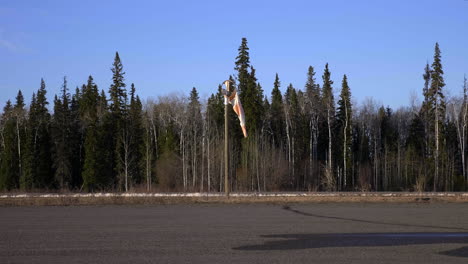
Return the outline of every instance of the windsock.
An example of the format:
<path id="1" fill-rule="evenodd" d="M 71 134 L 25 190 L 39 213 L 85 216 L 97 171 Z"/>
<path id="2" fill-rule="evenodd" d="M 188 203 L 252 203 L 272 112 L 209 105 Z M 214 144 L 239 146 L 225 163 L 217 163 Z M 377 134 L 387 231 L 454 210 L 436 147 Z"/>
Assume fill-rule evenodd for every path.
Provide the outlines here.
<path id="1" fill-rule="evenodd" d="M 234 106 L 233 107 L 234 112 L 236 113 L 239 119 L 242 130 L 244 137 L 247 137 L 247 132 L 246 128 L 244 111 L 242 107 L 240 99 L 237 92 L 236 91 L 232 92 L 232 93 L 230 97 L 225 96 L 226 99 L 228 103 L 229 103 Z"/>

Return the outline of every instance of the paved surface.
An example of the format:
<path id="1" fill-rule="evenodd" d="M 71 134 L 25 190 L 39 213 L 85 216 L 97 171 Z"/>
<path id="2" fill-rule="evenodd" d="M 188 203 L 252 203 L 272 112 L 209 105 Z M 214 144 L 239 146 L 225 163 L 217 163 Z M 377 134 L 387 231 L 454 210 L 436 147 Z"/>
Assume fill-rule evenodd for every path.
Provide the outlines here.
<path id="1" fill-rule="evenodd" d="M 257 204 L 253 205 L 227 204 L 151 206 L 33 207 L 0 207 L 0 263 L 468 263 L 468 204 L 446 204 L 442 203 L 426 204 L 355 204 L 343 203 L 339 204 L 292 204 L 288 206 Z"/>

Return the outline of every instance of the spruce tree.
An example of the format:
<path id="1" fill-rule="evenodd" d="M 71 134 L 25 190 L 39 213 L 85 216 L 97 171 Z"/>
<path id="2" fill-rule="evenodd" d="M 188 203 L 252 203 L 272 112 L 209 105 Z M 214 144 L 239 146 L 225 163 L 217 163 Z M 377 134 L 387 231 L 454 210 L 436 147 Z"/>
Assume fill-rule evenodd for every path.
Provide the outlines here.
<path id="1" fill-rule="evenodd" d="M 257 82 L 255 70 L 250 63 L 249 50 L 246 38 L 242 38 L 242 43 L 238 50 L 240 52 L 236 58 L 235 69 L 237 72 L 237 87 L 244 111 L 248 133 L 253 135 L 255 132 L 259 131 L 262 124 L 262 117 L 264 113 L 262 105 L 263 99 L 263 92 L 260 85 Z"/>
<path id="2" fill-rule="evenodd" d="M 94 191 L 98 186 L 100 174 L 103 171 L 99 168 L 102 164 L 99 159 L 102 157 L 100 151 L 100 140 L 98 132 L 99 122 L 98 124 L 97 114 L 99 95 L 97 86 L 94 82 L 93 77 L 89 75 L 87 84 L 82 86 L 82 95 L 80 103 L 80 115 L 84 130 L 84 159 L 82 175 L 83 181 L 83 187 L 88 191 Z"/>
<path id="3" fill-rule="evenodd" d="M 274 145 L 279 148 L 283 144 L 285 136 L 285 123 L 283 107 L 283 101 L 282 94 L 279 88 L 280 88 L 281 84 L 279 79 L 278 74 L 276 74 L 274 83 L 273 88 L 271 94 L 271 100 L 270 111 L 272 136 Z"/>
<path id="4" fill-rule="evenodd" d="M 98 137 L 96 123 L 93 123 L 88 126 L 86 133 L 84 144 L 84 151 L 85 153 L 84 158 L 84 162 L 82 175 L 83 179 L 83 186 L 86 191 L 93 191 L 97 188 L 98 178 L 100 176 L 100 172 L 99 168 L 101 165 L 99 162 L 98 141 Z"/>
<path id="5" fill-rule="evenodd" d="M 114 128 L 105 92 L 102 89 L 98 101 L 98 108 L 97 112 L 98 124 L 98 134 L 99 136 L 101 157 L 102 167 L 101 176 L 99 181 L 102 186 L 108 188 L 112 187 L 115 183 L 115 155 L 114 151 L 115 145 L 115 139 L 113 138 L 114 132 Z"/>
<path id="6" fill-rule="evenodd" d="M 24 98 L 22 93 L 20 89 L 16 97 L 16 102 L 13 109 L 13 115 L 15 119 L 15 123 L 16 127 L 15 136 L 17 145 L 16 148 L 17 153 L 16 157 L 18 166 L 17 168 L 19 177 L 18 186 L 16 187 L 20 187 L 21 180 L 24 176 L 24 168 L 26 145 L 26 114 Z"/>
<path id="7" fill-rule="evenodd" d="M 35 171 L 36 161 L 35 156 L 35 140 L 37 121 L 35 116 L 36 112 L 37 104 L 36 94 L 34 91 L 32 97 L 30 105 L 28 119 L 26 120 L 25 147 L 24 152 L 23 173 L 20 178 L 20 190 L 29 190 L 34 187 Z"/>
<path id="8" fill-rule="evenodd" d="M 321 99 L 320 85 L 316 83 L 315 74 L 316 74 L 313 67 L 309 65 L 307 73 L 307 80 L 305 86 L 305 93 L 306 97 L 305 104 L 305 113 L 308 125 L 308 139 L 307 139 L 309 150 L 309 172 L 311 176 L 312 176 L 310 180 L 317 186 L 319 185 L 319 181 L 318 177 L 319 173 L 318 158 L 318 150 L 320 130 L 320 123 L 321 117 L 321 113 L 323 110 Z"/>
<path id="9" fill-rule="evenodd" d="M 33 184 L 35 188 L 50 188 L 54 187 L 53 180 L 54 182 L 54 174 L 52 169 L 51 148 L 50 125 L 51 117 L 47 107 L 48 103 L 46 96 L 46 86 L 44 80 L 41 78 L 41 86 L 37 92 L 36 97 L 31 105 L 30 114 L 30 134 L 29 134 L 31 146 L 31 161 L 29 165 L 32 172 Z"/>
<path id="10" fill-rule="evenodd" d="M 125 73 L 123 70 L 123 66 L 118 52 L 117 51 L 114 59 L 113 66 L 111 69 L 113 76 L 112 78 L 113 82 L 110 87 L 109 92 L 111 104 L 110 105 L 110 110 L 118 126 L 118 123 L 122 121 L 127 108 L 127 96 L 125 88 L 127 86 L 124 82 L 124 77 Z"/>
<path id="11" fill-rule="evenodd" d="M 54 157 L 53 164 L 55 171 L 55 180 L 60 188 L 70 188 L 72 181 L 72 157 L 73 143 L 71 134 L 75 131 L 72 131 L 72 124 L 70 108 L 70 95 L 68 92 L 67 81 L 65 76 L 61 91 L 62 93 L 59 99 L 56 95 L 54 102 L 54 114 L 52 122 L 52 127 L 54 147 L 53 156 Z"/>
<path id="12" fill-rule="evenodd" d="M 238 55 L 236 58 L 235 67 L 234 69 L 238 72 L 237 77 L 238 84 L 237 87 L 238 91 L 242 96 L 244 91 L 246 89 L 249 84 L 250 75 L 248 71 L 250 67 L 250 63 L 249 50 L 247 43 L 247 39 L 246 38 L 242 38 L 241 45 L 238 49 Z"/>
<path id="13" fill-rule="evenodd" d="M 138 95 L 136 95 L 136 90 L 134 85 L 132 82 L 130 93 L 129 120 L 128 119 L 131 138 L 130 147 L 131 151 L 131 155 L 130 174 L 133 183 L 137 184 L 141 184 L 143 179 L 143 173 L 144 163 L 143 159 L 144 147 L 144 140 L 143 113 L 142 104 Z"/>
<path id="14" fill-rule="evenodd" d="M 327 176 L 329 180 L 331 179 L 333 174 L 332 157 L 332 144 L 333 140 L 332 133 L 332 129 L 334 125 L 335 109 L 335 105 L 332 86 L 333 82 L 331 79 L 331 74 L 328 67 L 328 62 L 325 67 L 324 73 L 322 77 L 323 81 L 322 96 L 322 103 L 324 106 L 324 118 L 326 125 L 326 130 L 325 134 L 328 141 L 327 158 L 327 167 L 328 171 L 326 171 Z"/>
<path id="15" fill-rule="evenodd" d="M 222 90 L 222 86 L 220 85 L 219 84 L 217 93 L 211 95 L 207 102 L 207 117 L 210 120 L 208 128 L 213 131 L 217 131 L 217 133 L 221 133 L 222 130 L 224 125 L 224 100 Z"/>
<path id="16" fill-rule="evenodd" d="M 71 188 L 81 188 L 82 184 L 82 170 L 84 158 L 84 133 L 83 125 L 80 119 L 80 103 L 82 99 L 82 95 L 80 89 L 76 86 L 75 93 L 71 96 L 70 105 L 70 129 L 71 131 L 70 136 L 71 160 L 72 164 L 71 165 L 72 169 L 71 173 L 72 177 L 71 180 Z"/>
<path id="17" fill-rule="evenodd" d="M 297 92 L 291 83 L 286 90 L 284 98 L 285 104 L 285 117 L 286 131 L 288 151 L 288 156 L 290 175 L 290 184 L 292 188 L 298 186 L 297 167 L 297 163 L 299 155 L 298 147 L 298 143 L 300 127 L 300 110 Z"/>
<path id="18" fill-rule="evenodd" d="M 123 70 L 123 66 L 118 52 L 115 53 L 114 63 L 112 65 L 112 83 L 109 89 L 110 103 L 109 108 L 110 112 L 109 121 L 109 128 L 112 134 L 113 144 L 112 150 L 114 158 L 113 166 L 114 170 L 114 177 L 116 181 L 118 189 L 127 188 L 128 186 L 128 180 L 126 185 L 124 180 L 128 179 L 128 170 L 125 169 L 126 161 L 125 157 L 129 153 L 125 153 L 125 149 L 129 142 L 130 137 L 129 136 L 127 122 L 127 92 L 125 88 L 126 86 L 124 77 L 125 73 Z"/>
<path id="19" fill-rule="evenodd" d="M 197 89 L 193 87 L 190 93 L 188 107 L 187 111 L 188 115 L 188 131 L 188 149 L 191 173 L 192 177 L 192 188 L 194 188 L 197 180 L 201 162 L 200 157 L 201 145 L 200 138 L 202 134 L 202 128 L 203 122 L 201 112 L 201 105 L 199 101 L 199 97 Z"/>
<path id="20" fill-rule="evenodd" d="M 431 84 L 428 92 L 431 105 L 431 111 L 434 115 L 433 126 L 434 136 L 435 140 L 433 153 L 434 153 L 435 170 L 433 184 L 433 190 L 436 191 L 438 187 L 439 183 L 439 168 L 440 164 L 439 157 L 442 146 L 441 141 L 443 137 L 443 126 L 445 119 L 445 112 L 446 110 L 444 93 L 443 92 L 443 88 L 445 85 L 443 77 L 444 72 L 443 72 L 441 60 L 441 53 L 437 42 L 435 45 L 434 60 L 432 64 L 431 79 Z"/>
<path id="21" fill-rule="evenodd" d="M 431 96 L 429 90 L 431 79 L 431 68 L 427 62 L 424 69 L 423 80 L 424 78 L 423 95 L 424 99 L 422 103 L 419 116 L 420 116 L 422 123 L 424 127 L 424 138 L 422 138 L 424 146 L 423 148 L 424 152 L 422 157 L 426 157 L 430 152 L 430 148 L 429 150 L 430 145 L 429 141 L 431 140 L 432 130 L 430 129 L 433 118 L 433 113 L 431 109 L 432 107 Z"/>
<path id="22" fill-rule="evenodd" d="M 9 99 L 3 109 L 3 113 L 1 119 L 1 126 L 3 131 L 1 131 L 3 150 L 0 156 L 0 190 L 9 190 L 17 188 L 19 180 L 17 152 L 16 133 L 16 124 L 15 120 L 13 116 L 13 107 Z"/>
<path id="23" fill-rule="evenodd" d="M 352 116 L 351 93 L 348 84 L 346 75 L 344 75 L 342 82 L 342 87 L 339 101 L 338 102 L 337 117 L 336 118 L 338 130 L 339 140 L 340 138 L 339 144 L 340 148 L 337 152 L 341 158 L 341 162 L 338 166 L 342 168 L 343 174 L 343 182 L 341 183 L 345 189 L 350 187 L 352 184 L 351 165 L 352 165 L 351 161 L 352 151 L 351 147 L 352 137 Z"/>
<path id="24" fill-rule="evenodd" d="M 114 155 L 115 159 L 114 166 L 114 171 L 117 175 L 117 179 L 118 189 L 128 191 L 128 184 L 130 156 L 130 146 L 131 136 L 129 132 L 128 119 L 128 106 L 127 93 L 125 88 L 124 77 L 125 73 L 118 52 L 116 52 L 113 65 L 111 69 L 113 74 L 112 78 L 113 82 L 110 87 L 109 91 L 110 99 L 110 122 L 112 133 L 112 137 L 114 141 Z"/>

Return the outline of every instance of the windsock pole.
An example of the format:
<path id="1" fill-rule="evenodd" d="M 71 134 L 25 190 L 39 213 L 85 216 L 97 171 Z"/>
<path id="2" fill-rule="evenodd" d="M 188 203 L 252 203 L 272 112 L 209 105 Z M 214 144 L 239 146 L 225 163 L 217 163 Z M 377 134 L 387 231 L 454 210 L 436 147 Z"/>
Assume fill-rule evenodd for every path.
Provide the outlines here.
<path id="1" fill-rule="evenodd" d="M 228 144 L 228 104 L 229 104 L 228 100 L 230 89 L 229 91 L 230 81 L 228 80 L 227 79 L 224 83 L 226 87 L 226 94 L 224 102 L 225 104 L 225 136 L 225 149 L 224 154 L 225 162 L 225 193 L 228 198 L 229 196 L 229 179 L 228 170 L 229 166 L 228 161 L 229 163 L 228 149 L 229 145 Z"/>

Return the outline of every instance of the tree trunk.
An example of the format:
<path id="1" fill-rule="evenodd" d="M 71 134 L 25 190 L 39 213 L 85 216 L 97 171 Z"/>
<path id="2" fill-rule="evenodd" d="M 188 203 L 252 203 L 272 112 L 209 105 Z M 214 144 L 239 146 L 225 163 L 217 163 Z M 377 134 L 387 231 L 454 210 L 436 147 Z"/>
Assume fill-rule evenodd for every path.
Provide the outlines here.
<path id="1" fill-rule="evenodd" d="M 328 165 L 330 173 L 332 172 L 332 136 L 331 119 L 331 115 L 330 110 L 331 112 L 330 106 L 328 106 L 327 113 L 328 132 L 329 137 L 328 151 Z"/>
<path id="2" fill-rule="evenodd" d="M 211 160 L 210 153 L 210 142 L 211 140 L 208 136 L 207 143 L 207 192 L 210 192 L 211 180 L 211 169 L 210 164 Z"/>
<path id="3" fill-rule="evenodd" d="M 345 106 L 345 124 L 343 132 L 344 133 L 343 152 L 343 169 L 344 185 L 345 190 L 347 187 L 347 136 L 348 118 L 348 113 L 347 109 L 346 100 L 344 100 Z"/>
<path id="4" fill-rule="evenodd" d="M 19 118 L 17 118 L 16 123 L 17 142 L 18 154 L 18 162 L 19 176 L 21 179 L 22 175 L 22 165 L 21 148 L 21 138 L 19 128 Z"/>
<path id="5" fill-rule="evenodd" d="M 435 155 L 435 172 L 434 179 L 433 190 L 434 192 L 437 191 L 438 178 L 439 170 L 439 164 L 438 160 L 439 152 L 439 112 L 438 101 L 436 98 L 435 115 L 435 142 L 436 146 Z"/>

